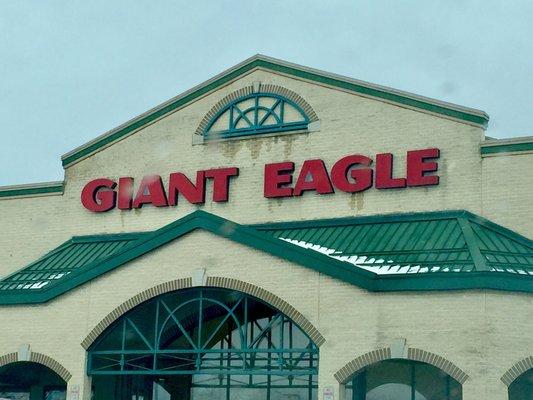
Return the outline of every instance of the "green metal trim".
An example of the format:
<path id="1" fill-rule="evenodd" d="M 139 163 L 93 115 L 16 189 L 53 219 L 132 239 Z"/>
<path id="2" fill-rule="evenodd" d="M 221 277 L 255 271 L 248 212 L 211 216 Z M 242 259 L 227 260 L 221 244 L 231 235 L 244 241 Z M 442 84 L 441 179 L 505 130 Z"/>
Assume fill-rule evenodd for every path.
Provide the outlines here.
<path id="1" fill-rule="evenodd" d="M 482 155 L 495 154 L 501 153 L 516 152 L 522 152 L 533 151 L 533 142 L 527 142 L 525 143 L 515 143 L 503 144 L 491 146 L 485 146 L 484 147 L 482 143 L 480 150 Z"/>
<path id="2" fill-rule="evenodd" d="M 230 375 L 276 375 L 280 376 L 295 375 L 313 377 L 317 372 L 319 348 L 299 325 L 271 305 L 250 295 L 222 288 L 189 288 L 176 293 L 167 293 L 156 297 L 124 314 L 99 336 L 87 352 L 87 375 L 133 375 L 138 374 L 155 375 L 166 374 L 179 375 L 213 374 Z M 250 319 L 256 306 L 266 307 L 268 312 Z M 157 363 L 161 356 L 172 357 L 172 367 L 166 363 L 163 368 Z M 169 346 L 170 342 L 180 337 L 185 343 L 177 346 Z M 125 330 L 132 327 L 136 334 L 130 336 Z M 105 365 L 94 366 L 99 359 Z M 293 339 L 297 339 L 299 345 L 293 346 Z M 115 338 L 114 343 L 109 343 L 109 337 Z M 170 308 L 166 303 L 175 300 Z M 276 337 L 272 334 L 276 331 L 281 333 Z M 162 340 L 170 330 L 171 335 Z M 236 335 L 240 340 L 231 341 Z M 230 319 L 234 324 L 226 325 Z"/>
<path id="3" fill-rule="evenodd" d="M 419 99 L 415 99 L 392 92 L 368 87 L 354 83 L 308 71 L 275 63 L 270 61 L 257 59 L 258 66 L 274 71 L 294 76 L 315 82 L 324 84 L 374 97 L 431 112 L 458 119 L 479 125 L 485 128 L 488 123 L 488 118 L 462 111 L 455 110 L 447 107 L 430 103 Z"/>
<path id="4" fill-rule="evenodd" d="M 475 265 L 477 271 L 489 271 L 490 269 L 487 264 L 487 259 L 483 256 L 479 247 L 472 228 L 466 219 L 461 217 L 457 219 L 470 253 Z"/>
<path id="5" fill-rule="evenodd" d="M 129 233 L 107 234 L 96 235 L 75 236 L 70 239 L 70 243 L 85 243 L 100 242 L 104 241 L 106 242 L 113 241 L 134 240 L 150 234 L 152 232 L 133 232 Z"/>
<path id="6" fill-rule="evenodd" d="M 92 144 L 66 157 L 62 161 L 62 165 L 65 167 L 74 162 L 121 138 L 167 114 L 208 93 L 244 74 L 255 67 L 254 62 L 245 65 L 198 89 L 181 98 L 178 99 L 138 120 L 134 121 L 130 124 L 108 136 L 106 136 Z"/>
<path id="7" fill-rule="evenodd" d="M 20 304 L 45 302 L 107 272 L 139 257 L 171 241 L 197 229 L 203 229 L 218 235 L 266 252 L 292 262 L 307 266 L 323 273 L 342 279 L 348 276 L 351 283 L 365 287 L 371 287 L 371 281 L 375 274 L 365 270 L 355 271 L 343 262 L 335 260 L 321 254 L 294 246 L 254 230 L 202 211 L 196 211 L 172 223 L 141 238 L 114 255 L 89 264 L 82 270 L 70 272 L 68 281 L 60 282 L 37 293 L 0 293 L 0 304 Z"/>
<path id="8" fill-rule="evenodd" d="M 413 276 L 406 277 L 403 275 L 379 275 L 376 287 L 374 291 L 380 292 L 399 291 L 436 291 L 465 290 L 484 289 L 533 293 L 533 277 L 522 275 L 483 271 L 484 272 L 459 273 L 449 272 L 445 273 L 423 274 L 412 274 Z"/>
<path id="9" fill-rule="evenodd" d="M 32 187 L 30 186 L 22 188 L 0 188 L 0 198 L 7 197 L 13 197 L 26 196 L 48 194 L 63 194 L 63 183 L 59 183 L 48 186 L 38 186 Z"/>
<path id="10" fill-rule="evenodd" d="M 483 128 L 488 125 L 488 116 L 480 116 L 476 114 L 458 110 L 442 105 L 433 104 L 427 101 L 417 99 L 382 89 L 373 88 L 338 78 L 331 77 L 318 72 L 313 72 L 292 66 L 283 65 L 270 60 L 256 57 L 240 67 L 235 69 L 206 85 L 184 96 L 179 98 L 143 117 L 133 121 L 124 127 L 67 156 L 62 159 L 62 165 L 65 167 L 85 157 L 143 127 L 161 117 L 220 87 L 255 68 L 261 68 L 272 71 L 327 85 L 380 99 L 434 113 L 475 124 Z"/>
<path id="11" fill-rule="evenodd" d="M 198 210 L 153 232 L 140 235 L 139 239 L 112 255 L 89 264 L 82 270 L 70 272 L 68 280 L 51 285 L 38 293 L 0 293 L 0 304 L 44 303 L 82 284 L 143 255 L 169 242 L 198 229 L 202 229 L 242 244 L 335 278 L 371 291 L 414 291 L 476 289 L 490 289 L 533 293 L 533 276 L 516 274 L 484 271 L 465 273 L 456 273 L 452 272 L 424 274 L 399 274 L 381 275 L 356 267 L 309 249 L 302 248 L 272 237 L 258 230 L 238 224 L 206 212 Z M 470 212 L 460 212 L 465 216 L 471 216 Z M 374 218 L 393 218 L 393 216 L 371 217 Z M 532 242 L 521 236 L 530 246 Z M 437 217 L 442 217 L 444 213 L 438 213 Z M 396 218 L 403 218 L 406 216 L 396 216 Z"/>
<path id="12" fill-rule="evenodd" d="M 266 133 L 307 129 L 310 119 L 300 105 L 284 96 L 278 94 L 265 92 L 257 92 L 236 98 L 221 109 L 213 116 L 202 133 L 206 139 L 217 138 L 217 139 L 250 135 L 258 135 Z M 297 110 L 302 118 L 301 121 L 285 122 L 284 108 L 287 104 Z M 212 131 L 213 125 L 217 123 L 226 113 L 229 113 L 228 124 L 228 128 L 220 131 Z M 271 107 L 260 106 L 259 101 L 263 98 L 268 98 L 276 100 Z M 254 105 L 244 110 L 240 109 L 239 104 L 250 99 L 254 99 Z M 238 122 L 241 118 L 250 124 L 245 128 L 237 128 Z M 271 115 L 277 122 L 276 124 L 262 125 Z M 265 115 L 259 121 L 259 110 L 266 111 Z M 253 111 L 253 122 L 248 119 L 246 115 Z M 279 115 L 274 110 L 279 107 Z M 239 114 L 236 118 L 235 111 Z"/>
<path id="13" fill-rule="evenodd" d="M 527 246 L 533 246 L 533 242 L 532 240 L 513 231 L 509 229 L 495 223 L 487 219 L 467 211 L 462 211 L 467 219 L 478 224 L 505 236 L 511 239 L 519 242 Z"/>
<path id="14" fill-rule="evenodd" d="M 64 251 L 67 251 L 73 245 L 83 243 L 107 243 L 119 241 L 134 241 L 145 235 L 149 234 L 151 232 L 142 232 L 140 233 L 103 234 L 101 235 L 75 236 L 59 245 L 58 247 L 50 251 L 31 263 L 21 270 L 17 270 L 0 280 L 0 286 L 5 282 L 18 275 L 23 274 L 27 275 L 36 274 L 43 272 L 42 268 L 32 269 L 32 268 L 39 264 L 48 260 Z M 86 257 L 87 253 L 77 254 L 82 257 Z M 24 293 L 32 296 L 38 293 L 33 292 L 31 293 Z M 6 293 L 6 295 L 16 295 L 16 293 Z M 72 259 L 71 254 L 67 258 Z M 57 271 L 57 273 L 61 273 L 65 271 Z M 45 272 L 48 272 L 49 265 Z M 0 291 L 0 299 L 2 294 Z"/>

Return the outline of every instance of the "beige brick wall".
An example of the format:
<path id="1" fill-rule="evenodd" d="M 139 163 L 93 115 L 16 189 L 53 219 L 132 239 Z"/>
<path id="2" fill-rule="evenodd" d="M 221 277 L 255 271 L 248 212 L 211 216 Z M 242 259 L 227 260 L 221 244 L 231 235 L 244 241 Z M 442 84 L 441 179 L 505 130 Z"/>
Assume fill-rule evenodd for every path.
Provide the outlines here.
<path id="1" fill-rule="evenodd" d="M 136 294 L 167 281 L 191 277 L 196 268 L 205 268 L 209 276 L 220 276 L 238 279 L 260 287 L 281 298 L 299 311 L 316 327 L 326 340 L 320 349 L 320 387 L 333 386 L 340 389 L 333 375 L 351 360 L 370 351 L 389 346 L 396 338 L 405 338 L 409 347 L 421 349 L 439 355 L 458 367 L 468 375 L 464 387 L 465 393 L 464 400 L 485 399 L 501 399 L 506 387 L 499 379 L 515 362 L 526 357 L 531 348 L 531 324 L 533 316 L 530 295 L 501 293 L 485 291 L 428 293 L 370 293 L 339 281 L 205 232 L 197 231 L 148 254 L 44 305 L 4 307 L 0 310 L 2 321 L 8 321 L 0 337 L 0 355 L 17 351 L 20 345 L 30 344 L 32 350 L 49 356 L 56 360 L 72 374 L 70 385 L 84 385 L 85 353 L 81 343 L 93 328 L 112 310 Z"/>
<path id="2" fill-rule="evenodd" d="M 533 238 L 533 152 L 518 154 L 507 154 L 482 158 L 482 205 L 483 215 L 487 218 L 529 238 Z"/>
<path id="3" fill-rule="evenodd" d="M 170 172 L 181 171 L 193 176 L 198 169 L 225 166 L 239 166 L 241 175 L 232 182 L 229 203 L 211 203 L 211 187 L 203 209 L 242 223 L 321 218 L 429 210 L 466 209 L 476 213 L 481 213 L 481 161 L 478 145 L 483 133 L 479 128 L 355 95 L 258 70 L 145 128 L 137 133 L 66 169 L 65 195 L 61 196 L 6 200 L 0 200 L 0 211 L 5 233 L 0 239 L 0 251 L 7 251 L 10 255 L 0 267 L 0 276 L 14 271 L 73 235 L 156 229 L 196 209 L 183 200 L 177 207 L 160 209 L 148 206 L 141 210 L 122 212 L 117 210 L 99 215 L 88 212 L 80 204 L 80 193 L 84 184 L 97 177 L 133 176 L 139 181 L 146 174 L 159 174 L 166 180 Z M 440 168 L 441 184 L 437 187 L 398 189 L 381 191 L 373 188 L 365 192 L 353 195 L 340 192 L 333 195 L 318 196 L 313 193 L 305 193 L 301 198 L 263 199 L 263 168 L 266 163 L 288 160 L 294 161 L 299 169 L 304 159 L 323 158 L 329 169 L 342 156 L 359 153 L 373 157 L 379 152 L 392 152 L 396 158 L 398 176 L 404 175 L 406 150 L 436 147 L 441 149 Z M 320 119 L 320 131 L 309 133 L 192 146 L 192 136 L 205 113 L 225 95 L 256 81 L 280 85 L 296 92 L 311 104 Z M 32 239 L 31 249 L 25 243 Z"/>
<path id="4" fill-rule="evenodd" d="M 241 174 L 232 184 L 229 202 L 224 204 L 207 202 L 202 209 L 242 223 L 322 218 L 429 210 L 466 209 L 531 236 L 531 204 L 522 200 L 532 193 L 523 187 L 511 201 L 489 183 L 501 172 L 499 158 L 481 160 L 478 145 L 483 133 L 479 128 L 263 71 L 256 71 L 67 169 L 65 193 L 61 196 L 0 200 L 0 215 L 4 234 L 0 237 L 0 277 L 13 272 L 74 235 L 152 230 L 191 212 L 196 208 L 183 202 L 175 208 L 146 207 L 140 210 L 94 214 L 83 209 L 79 200 L 81 189 L 86 182 L 97 177 L 133 176 L 138 179 L 148 174 L 165 176 L 179 170 L 192 176 L 199 169 L 224 166 L 239 166 Z M 205 233 L 195 232 L 146 256 L 43 305 L 0 307 L 0 356 L 17 351 L 20 344 L 30 344 L 33 350 L 54 358 L 72 373 L 71 385 L 85 385 L 85 352 L 79 343 L 114 308 L 140 292 L 163 282 L 190 277 L 194 268 L 206 268 L 209 275 L 234 278 L 255 284 L 275 294 L 295 307 L 325 336 L 327 342 L 321 347 L 320 385 L 339 387 L 333 375 L 349 361 L 370 351 L 389 346 L 397 338 L 406 338 L 408 346 L 432 352 L 455 364 L 470 376 L 464 384 L 465 400 L 505 398 L 505 385 L 498 379 L 516 362 L 531 354 L 532 320 L 531 295 L 481 291 L 430 293 L 371 293 L 300 267 Z M 380 152 L 392 152 L 396 155 L 398 175 L 404 172 L 406 150 L 436 147 L 441 149 L 440 170 L 441 184 L 437 187 L 382 191 L 371 189 L 359 195 L 339 194 L 323 196 L 307 193 L 301 198 L 269 200 L 262 197 L 263 164 L 290 159 L 300 166 L 304 159 L 323 158 L 329 168 L 341 156 L 357 153 L 373 156 Z M 255 81 L 280 85 L 299 93 L 315 110 L 320 120 L 320 131 L 311 133 L 192 146 L 192 135 L 206 112 L 225 95 Z M 514 156 L 527 166 L 531 159 Z M 502 210 L 501 198 L 510 206 Z"/>

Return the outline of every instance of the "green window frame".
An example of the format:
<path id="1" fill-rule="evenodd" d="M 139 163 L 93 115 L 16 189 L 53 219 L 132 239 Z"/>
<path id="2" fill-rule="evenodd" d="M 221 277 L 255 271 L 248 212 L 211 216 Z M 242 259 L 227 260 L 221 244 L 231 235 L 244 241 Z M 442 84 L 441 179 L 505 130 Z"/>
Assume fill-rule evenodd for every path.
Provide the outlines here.
<path id="1" fill-rule="evenodd" d="M 203 132 L 204 139 L 219 139 L 271 133 L 306 130 L 310 121 L 309 117 L 297 103 L 283 96 L 273 93 L 259 92 L 243 96 L 232 101 L 216 113 L 209 122 Z M 287 117 L 290 110 L 292 118 Z M 221 126 L 217 127 L 220 122 Z"/>
<path id="2" fill-rule="evenodd" d="M 168 380 L 187 382 L 191 390 L 224 390 L 223 399 L 230 398 L 230 392 L 251 389 L 264 391 L 266 400 L 270 398 L 270 393 L 281 390 L 298 392 L 302 399 L 315 400 L 317 392 L 318 348 L 309 336 L 288 317 L 261 300 L 237 291 L 214 288 L 192 288 L 164 294 L 139 305 L 119 318 L 101 334 L 88 351 L 87 370 L 96 386 L 101 385 L 102 391 L 109 390 L 109 386 L 124 386 L 122 382 L 129 382 L 126 386 L 142 386 L 150 379 L 149 385 Z M 114 397 L 131 399 L 131 393 L 118 395 L 115 391 Z"/>

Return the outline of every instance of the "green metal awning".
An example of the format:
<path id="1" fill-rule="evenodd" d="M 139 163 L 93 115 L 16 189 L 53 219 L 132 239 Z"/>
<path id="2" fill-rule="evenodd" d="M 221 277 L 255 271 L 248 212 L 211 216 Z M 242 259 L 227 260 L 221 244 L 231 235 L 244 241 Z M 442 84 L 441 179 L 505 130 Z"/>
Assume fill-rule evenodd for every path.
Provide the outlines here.
<path id="1" fill-rule="evenodd" d="M 244 226 L 203 211 L 196 211 L 153 232 L 98 235 L 75 237 L 19 271 L 0 280 L 0 304 L 43 303 L 80 285 L 197 229 L 202 229 L 242 244 L 372 291 L 487 289 L 533 292 L 533 241 L 471 213 L 462 211 L 387 215 L 381 216 L 264 224 L 260 225 Z"/>
<path id="2" fill-rule="evenodd" d="M 330 257 L 379 274 L 396 274 L 466 272 L 486 271 L 527 275 L 533 275 L 533 249 L 531 241 L 515 233 L 468 212 L 439 212 L 433 213 L 403 214 L 369 217 L 259 225 L 254 227 L 274 237 L 301 247 L 322 253 Z"/>
<path id="3" fill-rule="evenodd" d="M 93 263 L 111 256 L 128 246 L 144 235 L 146 233 L 135 233 L 131 234 L 117 234 L 74 237 L 21 270 L 5 278 L 0 281 L 0 293 L 5 293 L 46 290 L 55 284 L 69 279 L 69 274 L 82 270 Z"/>

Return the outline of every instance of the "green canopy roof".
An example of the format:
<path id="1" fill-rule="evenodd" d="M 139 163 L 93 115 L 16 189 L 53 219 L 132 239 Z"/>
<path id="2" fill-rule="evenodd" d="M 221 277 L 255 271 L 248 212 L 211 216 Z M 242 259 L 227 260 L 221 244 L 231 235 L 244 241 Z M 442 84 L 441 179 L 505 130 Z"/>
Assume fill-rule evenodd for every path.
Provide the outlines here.
<path id="1" fill-rule="evenodd" d="M 132 234 L 118 234 L 74 237 L 29 265 L 0 281 L 0 294 L 12 292 L 46 290 L 55 283 L 67 280 L 70 273 L 86 269 L 88 265 L 118 253 L 127 246 L 133 243 L 143 235 L 141 232 Z"/>
<path id="2" fill-rule="evenodd" d="M 480 289 L 492 289 L 533 292 L 533 241 L 466 211 L 387 215 L 382 216 L 265 224 L 250 226 L 243 226 L 203 211 L 197 211 L 153 232 L 98 235 L 75 237 L 19 271 L 0 280 L 0 304 L 17 304 L 45 302 L 188 233 L 196 229 L 203 229 L 218 235 L 372 291 Z"/>
<path id="3" fill-rule="evenodd" d="M 255 228 L 287 242 L 325 254 L 331 257 L 380 274 L 407 273 L 463 272 L 486 271 L 527 275 L 533 275 L 533 249 L 531 241 L 487 220 L 466 212 L 443 212 L 437 213 L 410 214 L 314 221 L 259 225 Z"/>

